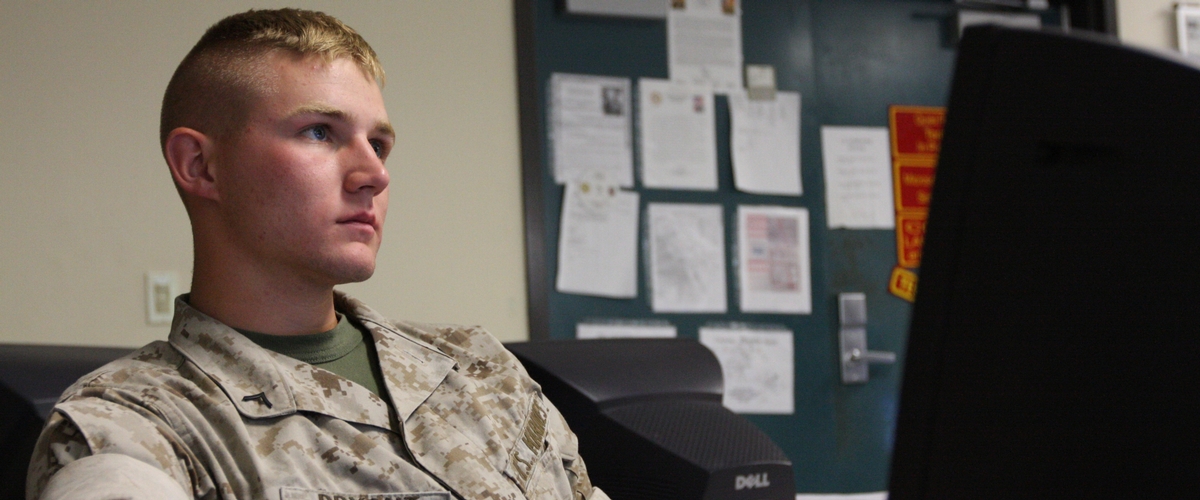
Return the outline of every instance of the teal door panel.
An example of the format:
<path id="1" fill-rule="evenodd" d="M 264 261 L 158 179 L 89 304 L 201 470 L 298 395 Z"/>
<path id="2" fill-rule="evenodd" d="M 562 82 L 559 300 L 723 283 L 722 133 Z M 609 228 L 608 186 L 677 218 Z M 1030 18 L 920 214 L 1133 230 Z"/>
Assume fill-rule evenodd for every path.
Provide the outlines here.
<path id="1" fill-rule="evenodd" d="M 860 0 L 814 2 L 814 75 L 817 98 L 809 100 L 822 125 L 887 126 L 889 104 L 943 106 L 947 100 L 954 55 L 950 18 L 954 12 L 951 2 Z M 835 445 L 829 458 L 834 474 L 820 481 L 825 491 L 862 491 L 886 489 L 904 346 L 911 304 L 887 292 L 888 278 L 897 261 L 895 232 L 884 230 L 822 230 L 826 233 L 826 307 L 836 314 L 838 293 L 859 291 L 866 295 L 868 322 L 868 347 L 873 350 L 896 352 L 901 361 L 894 365 L 872 365 L 869 383 L 858 385 L 835 384 L 827 388 L 833 400 L 832 433 Z M 836 315 L 832 323 L 826 326 L 825 334 L 834 339 L 837 333 Z M 830 360 L 837 363 L 836 344 Z M 804 143 L 819 148 L 819 140 Z"/>
<path id="2" fill-rule="evenodd" d="M 821 125 L 886 126 L 889 104 L 943 106 L 947 100 L 954 55 L 953 1 L 949 0 L 747 0 L 742 6 L 744 60 L 748 64 L 774 65 L 779 89 L 801 92 L 801 150 L 803 197 L 749 195 L 734 190 L 730 160 L 728 110 L 725 98 L 717 97 L 718 192 L 651 190 L 637 184 L 643 211 L 648 202 L 720 203 L 726 214 L 728 251 L 734 248 L 733 220 L 739 203 L 806 207 L 810 213 L 813 303 L 811 315 L 743 314 L 738 309 L 733 262 L 727 264 L 728 314 L 653 314 L 647 299 L 644 260 L 639 264 L 641 281 L 638 299 L 618 300 L 557 293 L 554 288 L 562 188 L 552 181 L 546 137 L 539 137 L 539 203 L 526 208 L 541 211 L 542 226 L 530 225 L 543 247 L 530 249 L 544 268 L 529 274 L 541 281 L 530 288 L 548 290 L 543 297 L 531 296 L 531 307 L 545 308 L 546 323 L 531 325 L 531 330 L 553 339 L 573 339 L 576 323 L 595 318 L 664 319 L 677 326 L 681 337 L 696 337 L 698 328 L 715 321 L 783 325 L 795 332 L 795 413 L 790 415 L 746 415 L 781 446 L 793 462 L 798 492 L 854 492 L 886 489 L 910 304 L 887 292 L 888 277 L 897 260 L 893 230 L 827 230 L 820 136 Z M 547 130 L 547 94 L 550 75 L 561 72 L 626 77 L 668 77 L 666 27 L 663 21 L 566 15 L 555 0 L 531 0 L 517 24 L 532 29 L 532 72 L 527 68 L 522 76 L 536 75 L 536 95 L 539 134 Z M 896 365 L 872 365 L 869 383 L 849 386 L 841 384 L 837 347 L 837 294 L 858 291 L 867 296 L 869 348 L 897 353 L 902 359 Z"/>

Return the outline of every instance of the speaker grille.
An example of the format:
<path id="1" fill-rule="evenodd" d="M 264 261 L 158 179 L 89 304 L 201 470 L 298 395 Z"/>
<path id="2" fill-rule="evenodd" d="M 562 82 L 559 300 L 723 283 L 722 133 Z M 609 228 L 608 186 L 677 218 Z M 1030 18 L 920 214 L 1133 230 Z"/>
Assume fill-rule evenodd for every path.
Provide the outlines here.
<path id="1" fill-rule="evenodd" d="M 676 454 L 697 464 L 706 470 L 711 471 L 757 463 L 788 462 L 788 458 L 762 431 L 748 421 L 725 408 L 719 402 L 691 400 L 662 400 L 641 402 L 601 410 L 619 424 Z"/>

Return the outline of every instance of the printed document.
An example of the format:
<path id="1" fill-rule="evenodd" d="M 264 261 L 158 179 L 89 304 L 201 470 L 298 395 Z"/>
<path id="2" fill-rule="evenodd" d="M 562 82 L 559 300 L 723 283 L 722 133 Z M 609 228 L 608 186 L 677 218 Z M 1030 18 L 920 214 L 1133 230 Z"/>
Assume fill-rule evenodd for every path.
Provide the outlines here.
<path id="1" fill-rule="evenodd" d="M 811 314 L 812 310 L 811 275 L 809 244 L 809 216 L 806 208 L 739 205 L 738 210 L 738 258 L 740 307 L 743 312 Z"/>
<path id="2" fill-rule="evenodd" d="M 800 95 L 795 92 L 777 92 L 774 101 L 750 100 L 743 91 L 729 93 L 732 161 L 736 188 L 748 193 L 798 196 L 802 194 L 800 156 Z"/>
<path id="3" fill-rule="evenodd" d="M 827 220 L 828 228 L 867 229 L 894 229 L 894 218 L 893 193 L 888 129 L 884 127 L 859 127 L 825 126 L 821 128 L 823 164 L 826 188 Z"/>
<path id="4" fill-rule="evenodd" d="M 720 93 L 743 88 L 742 71 L 742 55 L 741 14 L 736 1 L 723 0 L 673 0 L 667 16 L 668 58 L 670 77 L 672 81 L 707 86 Z"/>
<path id="5" fill-rule="evenodd" d="M 714 191 L 718 188 L 715 128 L 712 91 L 706 88 L 673 83 L 668 80 L 641 78 L 638 82 L 640 156 L 643 187 L 650 188 L 704 190 Z"/>
<path id="6" fill-rule="evenodd" d="M 886 491 L 878 492 L 856 493 L 844 494 L 797 494 L 794 500 L 887 500 L 888 496 Z"/>
<path id="7" fill-rule="evenodd" d="M 724 380 L 723 405 L 734 412 L 758 414 L 794 414 L 794 387 L 793 332 L 782 328 L 774 329 L 753 329 L 742 327 L 701 327 L 699 331 L 699 341 L 713 352 L 720 362 Z"/>
<path id="8" fill-rule="evenodd" d="M 722 313 L 727 312 L 723 218 L 721 205 L 713 204 L 650 203 L 648 207 L 648 237 L 651 296 L 651 304 L 653 312 Z"/>
<path id="9" fill-rule="evenodd" d="M 572 182 L 567 185 L 562 205 L 562 214 L 560 224 L 556 289 L 560 292 L 618 298 L 633 298 L 637 296 L 637 245 L 639 202 L 639 193 L 622 190 L 614 186 Z"/>
<path id="10" fill-rule="evenodd" d="M 625 338 L 675 338 L 677 334 L 676 327 L 670 323 L 659 321 L 614 321 L 608 322 L 576 323 L 576 339 Z"/>
<path id="11" fill-rule="evenodd" d="M 551 76 L 550 93 L 550 138 L 555 182 L 562 184 L 571 181 L 594 181 L 633 188 L 631 113 L 631 80 L 622 78 L 556 73 Z"/>

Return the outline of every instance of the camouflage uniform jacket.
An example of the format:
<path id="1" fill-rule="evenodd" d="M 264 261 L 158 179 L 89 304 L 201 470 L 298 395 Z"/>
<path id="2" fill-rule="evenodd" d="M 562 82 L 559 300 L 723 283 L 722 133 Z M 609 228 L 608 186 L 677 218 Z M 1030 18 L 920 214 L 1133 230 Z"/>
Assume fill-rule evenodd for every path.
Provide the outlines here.
<path id="1" fill-rule="evenodd" d="M 29 496 L 35 499 L 50 477 L 73 459 L 92 454 L 120 453 L 163 470 L 196 498 L 356 499 L 361 498 L 449 498 L 447 491 L 462 499 L 607 499 L 601 491 L 592 487 L 577 451 L 577 441 L 556 409 L 549 403 L 513 356 L 493 337 L 482 329 L 391 322 L 356 300 L 338 294 L 337 309 L 357 320 L 372 333 L 387 388 L 404 435 L 390 430 L 388 405 L 367 389 L 330 372 L 264 349 L 179 299 L 168 342 L 157 341 L 86 376 L 65 391 L 42 434 L 30 468 Z M 443 492 L 424 496 L 382 496 L 369 494 Z"/>

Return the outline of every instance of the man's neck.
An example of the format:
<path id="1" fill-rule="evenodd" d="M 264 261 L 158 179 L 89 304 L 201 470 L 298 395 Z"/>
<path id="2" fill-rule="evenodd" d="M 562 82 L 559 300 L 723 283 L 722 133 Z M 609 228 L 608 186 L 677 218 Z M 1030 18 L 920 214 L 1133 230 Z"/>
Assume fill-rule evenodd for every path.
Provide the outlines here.
<path id="1" fill-rule="evenodd" d="M 193 307 L 230 327 L 274 335 L 303 335 L 329 331 L 337 325 L 332 287 L 315 286 L 295 280 L 285 283 L 277 279 L 264 279 L 260 273 L 218 272 L 196 265 L 189 302 Z"/>

